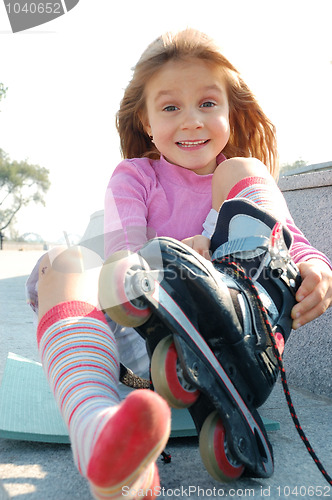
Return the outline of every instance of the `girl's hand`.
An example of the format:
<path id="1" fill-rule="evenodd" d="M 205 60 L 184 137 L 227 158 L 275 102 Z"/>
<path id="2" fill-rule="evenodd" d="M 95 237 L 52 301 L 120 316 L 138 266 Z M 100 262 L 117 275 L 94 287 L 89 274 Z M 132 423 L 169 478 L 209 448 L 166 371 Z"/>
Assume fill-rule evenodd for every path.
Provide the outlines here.
<path id="1" fill-rule="evenodd" d="M 302 283 L 299 288 L 296 294 L 297 304 L 293 307 L 291 315 L 293 322 L 293 328 L 296 329 L 302 326 L 323 314 L 331 305 L 332 301 L 332 272 L 330 268 L 324 261 L 317 259 L 311 259 L 298 265 L 302 279 Z"/>
<path id="2" fill-rule="evenodd" d="M 204 257 L 209 260 L 211 260 L 210 253 L 209 248 L 210 250 L 210 239 L 204 236 L 200 235 L 197 235 L 192 237 L 182 240 L 182 243 L 184 243 Z"/>

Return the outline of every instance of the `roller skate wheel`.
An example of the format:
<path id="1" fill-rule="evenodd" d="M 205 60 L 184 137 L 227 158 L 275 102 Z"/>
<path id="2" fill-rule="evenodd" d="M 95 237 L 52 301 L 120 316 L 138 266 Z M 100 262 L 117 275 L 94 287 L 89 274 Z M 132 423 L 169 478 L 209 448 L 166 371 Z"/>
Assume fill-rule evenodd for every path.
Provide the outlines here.
<path id="1" fill-rule="evenodd" d="M 199 437 L 199 447 L 202 460 L 206 469 L 213 478 L 220 482 L 226 483 L 238 479 L 242 474 L 244 470 L 244 466 L 234 459 L 229 451 L 226 439 L 225 430 L 217 411 L 214 411 L 208 416 L 203 425 Z"/>
<path id="2" fill-rule="evenodd" d="M 156 347 L 151 358 L 151 375 L 153 384 L 155 389 L 172 407 L 180 409 L 189 407 L 198 399 L 200 392 L 192 386 L 185 380 L 178 356 L 172 336 L 168 336 L 161 340 Z"/>
<path id="3" fill-rule="evenodd" d="M 119 251 L 108 258 L 104 263 L 100 273 L 99 282 L 99 299 L 101 307 L 115 322 L 121 325 L 131 327 L 136 327 L 145 323 L 151 315 L 151 311 L 142 298 L 134 294 L 131 285 L 131 280 L 136 272 L 144 270 L 149 271 L 150 269 L 145 260 L 137 254 L 126 251 Z M 142 294 L 146 291 L 148 279 L 144 279 L 142 285 Z"/>

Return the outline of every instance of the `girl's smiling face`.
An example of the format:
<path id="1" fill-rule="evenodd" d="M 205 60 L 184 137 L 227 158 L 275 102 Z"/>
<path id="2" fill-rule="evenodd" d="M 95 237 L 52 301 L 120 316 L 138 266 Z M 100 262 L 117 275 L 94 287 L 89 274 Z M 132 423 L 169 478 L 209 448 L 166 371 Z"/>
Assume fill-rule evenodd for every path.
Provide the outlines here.
<path id="1" fill-rule="evenodd" d="M 153 141 L 157 149 L 168 161 L 201 175 L 213 173 L 216 167 L 216 157 L 223 150 L 227 143 L 230 135 L 229 116 L 229 108 L 226 87 L 220 72 L 210 64 L 198 59 L 185 61 L 168 61 L 148 82 L 145 87 L 146 107 L 144 126 L 147 133 L 153 137 Z"/>

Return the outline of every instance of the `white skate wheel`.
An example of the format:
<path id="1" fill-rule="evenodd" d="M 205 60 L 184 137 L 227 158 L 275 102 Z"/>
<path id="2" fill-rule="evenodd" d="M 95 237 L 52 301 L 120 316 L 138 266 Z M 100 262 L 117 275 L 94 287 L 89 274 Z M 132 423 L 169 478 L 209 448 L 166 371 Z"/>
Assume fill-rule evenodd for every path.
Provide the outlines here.
<path id="1" fill-rule="evenodd" d="M 149 271 L 149 267 L 142 257 L 135 253 L 131 253 L 127 251 L 119 251 L 108 258 L 104 263 L 99 276 L 99 300 L 101 308 L 109 315 L 112 320 L 121 325 L 131 327 L 136 327 L 145 323 L 151 314 L 151 311 L 142 298 L 134 295 L 128 284 L 132 274 L 139 270 L 144 270 Z"/>
<path id="2" fill-rule="evenodd" d="M 214 411 L 208 416 L 203 425 L 199 437 L 199 447 L 202 460 L 206 469 L 213 478 L 220 482 L 226 483 L 238 479 L 242 474 L 244 470 L 244 466 L 238 462 L 232 457 L 228 448 L 225 434 L 225 430 L 217 411 Z"/>
<path id="3" fill-rule="evenodd" d="M 198 399 L 200 392 L 194 388 L 184 379 L 182 370 L 179 362 L 178 355 L 171 335 L 162 339 L 158 344 L 153 353 L 151 360 L 151 375 L 153 384 L 156 391 L 161 396 L 174 408 L 188 408 Z"/>

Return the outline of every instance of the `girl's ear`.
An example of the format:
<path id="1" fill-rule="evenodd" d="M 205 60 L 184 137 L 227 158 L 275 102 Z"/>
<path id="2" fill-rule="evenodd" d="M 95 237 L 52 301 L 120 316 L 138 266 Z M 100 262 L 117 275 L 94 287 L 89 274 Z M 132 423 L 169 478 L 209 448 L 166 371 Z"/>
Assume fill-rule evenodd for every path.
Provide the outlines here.
<path id="1" fill-rule="evenodd" d="M 152 129 L 150 125 L 146 120 L 146 122 L 142 121 L 142 123 L 144 130 L 147 134 L 147 135 L 152 136 Z"/>
<path id="2" fill-rule="evenodd" d="M 151 137 L 152 135 L 152 129 L 150 125 L 148 124 L 144 125 L 143 124 L 145 132 Z"/>

